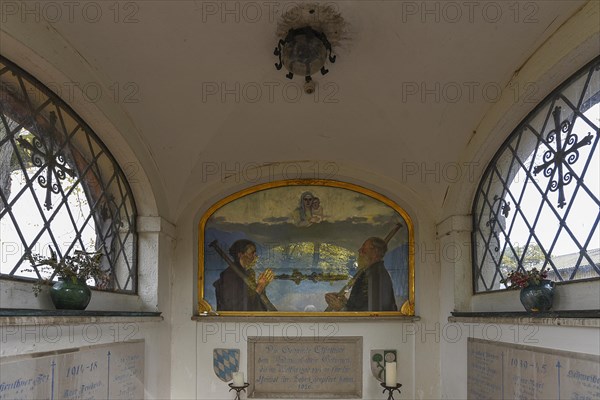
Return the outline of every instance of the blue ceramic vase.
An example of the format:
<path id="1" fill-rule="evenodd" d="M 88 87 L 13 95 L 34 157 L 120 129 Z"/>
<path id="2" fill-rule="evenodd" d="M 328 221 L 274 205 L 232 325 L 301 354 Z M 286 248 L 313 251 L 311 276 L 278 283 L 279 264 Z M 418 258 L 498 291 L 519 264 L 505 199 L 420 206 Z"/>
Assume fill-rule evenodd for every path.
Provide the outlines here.
<path id="1" fill-rule="evenodd" d="M 530 285 L 520 290 L 520 301 L 528 312 L 534 312 L 547 311 L 552 308 L 554 294 L 555 282 L 548 280 L 542 280 L 539 285 Z"/>
<path id="2" fill-rule="evenodd" d="M 56 309 L 85 310 L 91 299 L 91 291 L 85 282 L 78 281 L 74 282 L 72 280 L 59 278 L 59 279 L 50 289 L 50 295 Z"/>

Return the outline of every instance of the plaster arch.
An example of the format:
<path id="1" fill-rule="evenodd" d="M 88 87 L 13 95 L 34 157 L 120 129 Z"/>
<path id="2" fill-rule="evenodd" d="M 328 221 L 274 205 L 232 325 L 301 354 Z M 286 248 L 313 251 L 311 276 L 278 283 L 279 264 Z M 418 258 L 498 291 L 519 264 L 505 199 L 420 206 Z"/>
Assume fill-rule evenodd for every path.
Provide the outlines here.
<path id="1" fill-rule="evenodd" d="M 64 42 L 57 32 L 47 27 L 48 32 L 38 35 L 27 34 L 26 29 L 42 29 L 37 25 L 25 26 L 21 27 L 12 25 L 10 21 L 1 28 L 2 55 L 30 74 L 56 94 L 86 122 L 111 152 L 127 177 L 134 195 L 139 216 L 153 216 L 164 215 L 167 219 L 169 212 L 163 190 L 153 161 L 137 129 L 120 106 L 106 95 L 91 99 L 80 91 L 84 83 L 93 84 L 105 93 L 110 93 L 109 85 L 105 82 L 110 82 L 82 58 L 68 43 Z M 32 37 L 44 37 L 44 42 L 31 42 Z M 46 48 L 51 48 L 56 51 L 48 52 Z"/>
<path id="2" fill-rule="evenodd" d="M 1 37 L 2 55 L 28 73 L 56 94 L 89 126 L 108 149 L 125 174 L 135 200 L 137 210 L 138 252 L 138 295 L 97 292 L 87 309 L 156 311 L 167 303 L 165 296 L 159 296 L 159 275 L 165 275 L 169 269 L 169 253 L 173 227 L 166 219 L 169 213 L 162 187 L 151 156 L 145 147 L 139 133 L 121 107 L 107 96 L 103 96 L 92 102 L 82 94 L 78 82 L 92 83 L 108 91 L 107 80 L 100 77 L 57 33 L 49 28 L 50 34 L 28 35 L 27 28 L 13 26 L 9 23 L 2 26 Z M 16 290 L 2 290 L 0 301 L 4 306 L 16 308 L 51 308 L 49 298 L 32 298 L 25 294 L 31 291 L 29 282 L 6 282 L 6 286 Z M 32 37 L 44 38 L 34 44 L 28 40 Z M 57 88 L 71 88 L 64 93 L 55 93 Z M 30 29 L 40 29 L 38 25 L 32 25 Z M 54 48 L 54 52 L 48 52 L 48 48 Z M 162 290 L 168 295 L 169 290 Z"/>
<path id="3" fill-rule="evenodd" d="M 559 28 L 557 32 L 541 45 L 515 73 L 508 85 L 522 89 L 533 85 L 536 95 L 514 98 L 514 92 L 506 91 L 481 120 L 457 162 L 476 165 L 474 176 L 463 176 L 461 180 L 451 185 L 441 211 L 436 230 L 441 246 L 456 246 L 466 256 L 455 259 L 441 258 L 442 280 L 441 284 L 442 312 L 461 311 L 499 311 L 520 310 L 521 306 L 517 298 L 501 292 L 473 295 L 472 284 L 471 236 L 472 226 L 471 210 L 478 186 L 487 166 L 507 138 L 519 124 L 549 93 L 597 56 L 600 43 L 600 28 L 597 23 L 600 13 L 600 2 L 589 2 Z M 562 304 L 555 304 L 556 308 L 571 309 L 584 309 L 589 307 L 584 296 L 565 296 L 569 301 Z M 590 294 L 589 298 L 596 296 L 599 288 L 585 283 L 575 283 L 564 287 L 565 294 L 579 290 Z"/>
<path id="4" fill-rule="evenodd" d="M 415 259 L 415 295 L 416 313 L 430 313 L 437 314 L 438 300 L 423 294 L 430 291 L 438 292 L 439 258 L 435 253 L 435 223 L 433 210 L 427 207 L 427 202 L 400 182 L 365 171 L 354 169 L 341 165 L 335 176 L 330 179 L 349 183 L 369 189 L 386 197 L 401 207 L 410 217 L 414 225 Z M 178 243 L 177 259 L 174 263 L 180 274 L 184 274 L 191 296 L 176 290 L 174 296 L 185 296 L 180 299 L 174 299 L 175 303 L 189 304 L 192 310 L 196 311 L 198 291 L 198 228 L 200 220 L 213 204 L 232 194 L 261 183 L 290 179 L 290 177 L 282 174 L 272 174 L 267 181 L 257 182 L 236 182 L 232 177 L 231 182 L 216 180 L 201 186 L 194 197 L 188 201 L 187 205 L 181 212 L 176 222 Z M 322 164 L 327 161 L 302 161 L 294 164 L 306 170 L 317 162 Z M 315 177 L 307 174 L 302 177 L 308 179 Z M 269 171 L 263 170 L 265 174 Z M 190 283 L 193 287 L 189 288 Z"/>
<path id="5" fill-rule="evenodd" d="M 600 17 L 600 4 L 596 2 L 589 2 L 542 45 L 514 74 L 508 86 L 522 89 L 516 99 L 513 91 L 505 91 L 500 99 L 488 112 L 478 125 L 469 143 L 461 155 L 459 162 L 471 163 L 476 166 L 476 174 L 472 176 L 463 176 L 460 181 L 450 186 L 442 211 L 440 222 L 454 215 L 469 215 L 478 185 L 488 165 L 502 144 L 519 124 L 547 95 L 581 68 L 597 56 L 600 43 L 600 29 L 597 22 Z"/>
<path id="6" fill-rule="evenodd" d="M 223 166 L 213 162 L 209 163 L 199 162 L 195 170 L 186 183 L 187 191 L 182 195 L 176 221 L 186 218 L 193 213 L 197 222 L 204 211 L 219 200 L 231 194 L 251 186 L 274 181 L 294 179 L 325 179 L 341 181 L 365 187 L 390 198 L 410 214 L 412 218 L 433 218 L 435 210 L 430 200 L 424 198 L 416 191 L 405 183 L 375 172 L 362 169 L 354 165 L 350 165 L 329 160 L 318 160 L 288 160 L 263 164 L 249 163 L 236 170 L 228 171 Z"/>

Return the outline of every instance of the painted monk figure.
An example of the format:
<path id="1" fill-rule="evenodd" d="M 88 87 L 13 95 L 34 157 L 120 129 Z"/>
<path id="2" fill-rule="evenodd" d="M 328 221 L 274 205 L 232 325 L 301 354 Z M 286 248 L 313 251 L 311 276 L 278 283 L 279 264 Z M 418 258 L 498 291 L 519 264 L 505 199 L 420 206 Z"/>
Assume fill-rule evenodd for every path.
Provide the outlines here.
<path id="1" fill-rule="evenodd" d="M 243 271 L 250 282 L 253 284 L 254 288 L 250 287 L 238 273 L 230 265 L 221 273 L 219 279 L 213 283 L 216 291 L 217 311 L 269 311 L 259 295 L 264 291 L 266 287 L 274 278 L 274 274 L 272 270 L 268 269 L 261 273 L 257 280 L 256 273 L 253 268 L 258 258 L 255 243 L 246 239 L 242 239 L 233 243 L 229 250 L 229 253 L 239 271 Z"/>
<path id="2" fill-rule="evenodd" d="M 358 252 L 358 264 L 359 270 L 355 276 L 355 280 L 348 299 L 343 294 L 333 293 L 327 293 L 325 296 L 326 301 L 332 311 L 397 311 L 393 287 L 390 275 L 384 265 L 383 258 L 387 250 L 387 244 L 383 239 L 376 237 L 371 237 L 366 240 Z"/>

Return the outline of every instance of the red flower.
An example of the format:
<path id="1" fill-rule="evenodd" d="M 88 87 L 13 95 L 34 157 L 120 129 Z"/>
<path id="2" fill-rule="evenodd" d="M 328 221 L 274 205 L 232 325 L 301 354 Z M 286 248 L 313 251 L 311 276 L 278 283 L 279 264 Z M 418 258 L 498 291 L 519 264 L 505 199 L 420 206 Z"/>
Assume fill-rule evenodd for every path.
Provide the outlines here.
<path id="1" fill-rule="evenodd" d="M 547 278 L 547 271 L 539 271 L 535 268 L 528 271 L 519 271 L 519 270 L 510 272 L 505 279 L 503 279 L 499 282 L 506 284 L 508 288 L 516 289 L 517 288 L 524 288 L 530 285 L 539 285 L 541 281 Z"/>

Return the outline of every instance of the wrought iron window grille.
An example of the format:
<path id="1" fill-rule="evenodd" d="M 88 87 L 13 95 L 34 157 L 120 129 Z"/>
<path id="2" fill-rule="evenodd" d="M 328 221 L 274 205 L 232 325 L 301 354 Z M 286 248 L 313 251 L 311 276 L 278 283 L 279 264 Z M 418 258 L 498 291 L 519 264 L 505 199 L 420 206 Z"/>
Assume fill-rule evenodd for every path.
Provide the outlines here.
<path id="1" fill-rule="evenodd" d="M 2 232 L 0 240 L 3 256 L 0 273 L 3 279 L 29 280 L 50 277 L 29 262 L 28 258 L 33 252 L 47 255 L 54 248 L 59 258 L 79 250 L 90 252 L 103 250 L 102 267 L 111 278 L 96 289 L 135 294 L 137 290 L 137 244 L 136 221 L 137 212 L 133 196 L 125 175 L 113 156 L 88 125 L 66 104 L 55 94 L 15 64 L 0 56 L 0 221 Z"/>
<path id="2" fill-rule="evenodd" d="M 600 132 L 600 57 L 598 57 L 557 88 L 532 111 L 509 136 L 490 162 L 478 187 L 472 209 L 473 221 L 473 293 L 501 290 L 505 287 L 500 281 L 512 270 L 527 270 L 534 268 L 547 270 L 551 279 L 559 283 L 600 278 L 600 195 L 599 184 L 600 156 L 598 147 Z"/>

